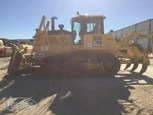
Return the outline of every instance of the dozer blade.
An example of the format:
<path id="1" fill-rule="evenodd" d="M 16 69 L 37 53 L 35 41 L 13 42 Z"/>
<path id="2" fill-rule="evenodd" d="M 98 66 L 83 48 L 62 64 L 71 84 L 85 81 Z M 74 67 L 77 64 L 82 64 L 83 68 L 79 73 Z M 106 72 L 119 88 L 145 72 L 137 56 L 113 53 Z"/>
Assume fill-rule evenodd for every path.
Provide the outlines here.
<path id="1" fill-rule="evenodd" d="M 7 72 L 9 75 L 13 75 L 14 74 L 19 70 L 20 66 L 20 61 L 22 57 L 22 55 L 18 52 L 20 51 L 17 50 L 13 51 L 13 53 L 11 57 L 11 58 Z"/>
<path id="2" fill-rule="evenodd" d="M 125 70 L 131 66 L 131 63 L 128 63 L 124 69 Z"/>
<path id="3" fill-rule="evenodd" d="M 148 64 L 144 64 L 143 63 L 142 68 L 138 75 L 142 75 L 147 69 L 148 68 Z"/>
<path id="4" fill-rule="evenodd" d="M 137 70 L 138 64 L 139 63 L 134 63 L 134 65 L 130 72 L 133 72 L 136 68 Z"/>

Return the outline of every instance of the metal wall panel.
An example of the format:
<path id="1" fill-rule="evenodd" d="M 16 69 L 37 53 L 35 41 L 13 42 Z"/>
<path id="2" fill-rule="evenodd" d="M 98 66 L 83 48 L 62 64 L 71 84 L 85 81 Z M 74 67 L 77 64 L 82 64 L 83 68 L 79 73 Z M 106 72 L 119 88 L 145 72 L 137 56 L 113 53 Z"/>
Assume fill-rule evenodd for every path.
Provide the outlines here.
<path id="1" fill-rule="evenodd" d="M 136 24 L 136 30 L 137 32 L 145 30 L 148 30 L 149 33 L 149 24 L 150 20 L 148 20 L 143 22 L 142 22 L 138 24 Z"/>
<path id="2" fill-rule="evenodd" d="M 129 27 L 123 29 L 123 36 L 121 37 L 123 37 L 130 33 L 135 31 L 136 29 L 134 24 L 133 26 L 129 26 Z"/>
<path id="3" fill-rule="evenodd" d="M 146 21 L 145 21 L 135 24 L 131 26 L 126 27 L 116 31 L 112 32 L 112 35 L 116 38 L 117 37 L 121 37 L 121 38 L 127 35 L 127 34 L 135 31 L 140 32 L 144 34 L 149 34 L 149 31 L 153 32 L 153 19 L 151 19 Z"/>
<path id="4" fill-rule="evenodd" d="M 141 44 L 143 47 L 143 48 L 147 49 L 149 47 L 148 43 L 149 45 L 149 39 L 147 38 L 140 38 L 142 39 L 137 39 L 137 42 Z"/>
<path id="5" fill-rule="evenodd" d="M 142 30 L 136 31 L 142 34 L 149 34 L 149 29 L 146 29 Z"/>
<path id="6" fill-rule="evenodd" d="M 119 30 L 113 32 L 112 35 L 113 36 L 116 38 L 122 38 L 128 34 L 128 33 L 135 32 L 133 31 L 139 32 L 143 34 L 149 34 L 153 32 L 153 19 L 149 19 L 151 20 L 148 20 L 135 24 L 131 26 L 126 27 Z M 151 46 L 150 40 L 147 38 L 133 38 L 129 41 L 129 45 L 132 41 L 136 41 L 142 44 L 142 46 L 146 49 L 150 46 Z"/>
<path id="7" fill-rule="evenodd" d="M 116 34 L 115 38 L 122 38 L 122 29 L 117 31 L 116 30 Z"/>
<path id="8" fill-rule="evenodd" d="M 153 18 L 151 21 L 151 30 L 150 30 L 152 34 L 153 32 Z"/>

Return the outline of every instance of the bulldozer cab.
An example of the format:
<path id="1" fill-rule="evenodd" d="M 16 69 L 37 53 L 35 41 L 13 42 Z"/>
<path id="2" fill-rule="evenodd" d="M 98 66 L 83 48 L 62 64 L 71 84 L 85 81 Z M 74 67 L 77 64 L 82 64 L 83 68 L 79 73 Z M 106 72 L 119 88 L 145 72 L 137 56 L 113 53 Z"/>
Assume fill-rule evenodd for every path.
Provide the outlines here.
<path id="1" fill-rule="evenodd" d="M 115 46 L 116 48 L 116 42 L 110 33 L 106 34 L 104 34 L 104 20 L 106 18 L 102 15 L 78 15 L 77 17 L 73 17 L 71 20 L 72 37 L 74 41 L 74 45 L 76 45 L 77 49 L 80 49 L 82 46 L 84 50 L 101 50 L 101 47 L 104 50 L 109 50 L 114 48 Z"/>
<path id="2" fill-rule="evenodd" d="M 106 17 L 101 16 L 103 15 L 99 16 L 95 16 L 81 15 L 77 16 L 79 17 L 74 17 L 71 19 L 72 31 L 72 36 L 74 40 L 74 44 L 83 44 L 83 34 L 90 34 L 99 33 L 104 34 L 104 26 L 103 22 L 105 18 Z"/>

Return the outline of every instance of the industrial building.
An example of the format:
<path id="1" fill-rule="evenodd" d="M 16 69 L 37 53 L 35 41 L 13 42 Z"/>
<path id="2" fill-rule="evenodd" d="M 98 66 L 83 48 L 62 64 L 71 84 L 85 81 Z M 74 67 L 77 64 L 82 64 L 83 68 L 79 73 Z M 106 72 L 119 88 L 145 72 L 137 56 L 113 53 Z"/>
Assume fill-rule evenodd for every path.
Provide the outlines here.
<path id="1" fill-rule="evenodd" d="M 153 19 L 148 19 L 150 20 L 146 20 L 142 22 L 138 23 L 135 24 L 118 30 L 112 32 L 112 35 L 115 37 L 113 38 L 120 39 L 124 37 L 129 33 L 134 32 L 139 32 L 143 34 L 149 34 L 153 33 Z M 144 48 L 146 49 L 150 47 L 151 47 L 150 39 L 144 38 L 139 39 L 141 38 L 132 38 L 130 41 L 130 42 L 134 40 L 135 41 L 141 43 Z"/>
<path id="2" fill-rule="evenodd" d="M 10 39 L 11 42 L 19 46 L 21 45 L 19 44 L 24 44 L 33 45 L 33 43 L 34 39 L 30 38 L 32 39 Z"/>
<path id="3" fill-rule="evenodd" d="M 0 39 L 4 39 L 8 40 L 12 43 L 18 46 L 20 46 L 20 44 L 25 44 L 32 45 L 34 40 L 35 39 L 30 38 L 32 39 L 14 39 L 4 38 L 0 38 Z"/>

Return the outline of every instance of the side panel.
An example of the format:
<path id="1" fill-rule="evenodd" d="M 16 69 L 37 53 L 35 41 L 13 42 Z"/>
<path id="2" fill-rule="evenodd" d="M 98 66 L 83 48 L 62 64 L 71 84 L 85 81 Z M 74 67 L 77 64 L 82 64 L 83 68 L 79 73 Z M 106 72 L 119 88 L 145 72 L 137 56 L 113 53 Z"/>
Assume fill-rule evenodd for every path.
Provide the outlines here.
<path id="1" fill-rule="evenodd" d="M 49 56 L 53 56 L 63 54 L 70 53 L 72 50 L 72 39 L 70 35 L 49 35 L 46 41 L 45 40 L 43 37 L 41 40 L 43 42 L 39 42 L 39 44 L 38 46 L 36 42 L 35 45 L 35 57 L 36 59 L 40 59 L 40 60 Z"/>
<path id="2" fill-rule="evenodd" d="M 90 50 L 90 49 L 93 50 L 103 50 L 101 49 L 106 50 L 108 50 L 113 48 L 116 47 L 116 42 L 114 38 L 113 38 L 111 34 L 102 34 L 104 35 L 100 34 L 84 34 L 83 36 L 83 40 L 84 48 Z"/>

